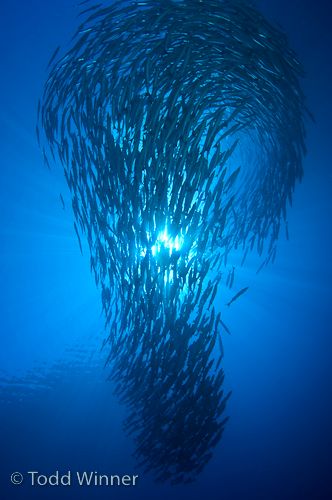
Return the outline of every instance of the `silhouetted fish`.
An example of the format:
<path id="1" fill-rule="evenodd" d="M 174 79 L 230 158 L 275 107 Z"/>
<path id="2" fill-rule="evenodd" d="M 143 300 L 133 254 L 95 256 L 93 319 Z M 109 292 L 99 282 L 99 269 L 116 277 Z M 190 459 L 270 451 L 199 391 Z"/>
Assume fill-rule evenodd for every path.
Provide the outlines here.
<path id="1" fill-rule="evenodd" d="M 108 337 L 105 347 L 110 351 L 107 361 L 118 398 L 128 406 L 126 430 L 134 436 L 137 460 L 145 470 L 154 472 L 156 479 L 173 483 L 192 481 L 205 467 L 222 435 L 226 420 L 223 415 L 228 397 L 221 391 L 224 375 L 221 365 L 223 353 L 221 332 L 231 333 L 214 306 L 231 251 L 242 248 L 244 261 L 249 251 L 266 252 L 266 262 L 275 259 L 277 241 L 296 182 L 302 177 L 302 160 L 304 152 L 304 97 L 298 81 L 303 69 L 282 34 L 244 0 L 146 0 L 131 2 L 122 1 L 88 6 L 83 2 L 83 18 L 66 53 L 54 52 L 38 113 L 38 120 L 53 158 L 60 158 L 71 193 L 76 232 L 82 253 L 81 234 L 85 235 L 91 256 L 90 265 L 101 294 Z M 228 307 L 248 290 L 242 289 L 227 303 Z M 229 274 L 228 287 L 233 288 L 234 266 Z M 48 156 L 43 148 L 44 161 L 49 165 Z"/>

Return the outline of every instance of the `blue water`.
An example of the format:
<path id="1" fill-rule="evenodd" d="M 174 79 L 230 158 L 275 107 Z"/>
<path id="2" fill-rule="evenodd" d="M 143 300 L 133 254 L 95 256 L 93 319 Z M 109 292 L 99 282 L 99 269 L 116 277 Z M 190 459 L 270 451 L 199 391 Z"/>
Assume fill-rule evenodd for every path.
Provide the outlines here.
<path id="1" fill-rule="evenodd" d="M 226 387 L 233 392 L 226 411 L 230 418 L 222 440 L 206 469 L 193 485 L 171 487 L 154 483 L 149 475 L 141 472 L 132 456 L 134 443 L 122 433 L 122 420 L 126 413 L 113 396 L 104 363 L 106 354 L 99 349 L 104 335 L 99 294 L 89 270 L 88 251 L 81 256 L 74 231 L 68 191 L 60 168 L 50 171 L 44 166 L 35 136 L 36 108 L 46 74 L 46 63 L 57 45 L 69 39 L 77 22 L 78 7 L 73 1 L 4 0 L 1 11 L 0 148 L 0 278 L 1 282 L 0 419 L 0 500 L 64 498 L 75 499 L 134 498 L 158 499 L 295 500 L 332 499 L 331 471 L 332 451 L 332 328 L 331 324 L 332 242 L 331 95 L 332 68 L 331 61 L 332 33 L 330 29 L 331 8 L 328 0 L 261 0 L 259 4 L 266 15 L 283 27 L 304 65 L 307 73 L 303 86 L 317 123 L 308 123 L 308 154 L 305 160 L 305 178 L 295 193 L 293 209 L 289 212 L 290 241 L 280 238 L 276 262 L 255 276 L 260 261 L 252 255 L 238 275 L 243 282 L 250 284 L 250 291 L 228 310 L 225 318 L 233 333 L 224 339 Z M 26 478 L 22 485 L 11 485 L 10 473 L 19 471 L 24 475 L 32 469 L 48 475 L 55 471 L 94 471 L 111 474 L 140 474 L 138 486 L 121 488 L 31 487 Z M 62 209 L 59 192 L 65 198 L 66 210 Z"/>

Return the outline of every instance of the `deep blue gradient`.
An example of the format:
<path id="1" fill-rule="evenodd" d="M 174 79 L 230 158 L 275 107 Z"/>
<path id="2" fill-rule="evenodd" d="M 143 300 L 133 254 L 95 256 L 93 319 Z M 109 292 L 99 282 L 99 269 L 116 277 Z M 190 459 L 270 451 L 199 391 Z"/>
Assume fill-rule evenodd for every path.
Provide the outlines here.
<path id="1" fill-rule="evenodd" d="M 149 476 L 141 473 L 138 488 L 74 488 L 52 489 L 11 486 L 9 476 L 14 471 L 38 470 L 42 472 L 88 470 L 103 473 L 140 473 L 132 457 L 133 443 L 121 431 L 124 412 L 115 399 L 103 365 L 106 354 L 99 351 L 104 336 L 99 293 L 90 274 L 88 252 L 81 256 L 74 231 L 69 196 L 61 168 L 50 171 L 44 166 L 35 136 L 36 108 L 46 75 L 46 63 L 57 44 L 69 41 L 77 20 L 78 6 L 68 1 L 8 0 L 3 3 L 1 18 L 0 141 L 1 154 L 0 173 L 0 278 L 1 282 L 0 419 L 1 444 L 0 499 L 98 498 L 196 499 L 203 498 L 233 500 L 311 500 L 332 498 L 331 472 L 332 454 L 332 324 L 331 320 L 332 244 L 331 93 L 332 69 L 331 60 L 332 34 L 330 28 L 331 8 L 328 0 L 262 0 L 258 3 L 265 14 L 283 27 L 304 65 L 307 75 L 303 83 L 309 106 L 317 122 L 309 125 L 304 180 L 295 193 L 293 207 L 289 212 L 290 241 L 280 238 L 276 262 L 256 275 L 259 260 L 253 254 L 238 272 L 239 285 L 250 285 L 250 291 L 226 311 L 224 319 L 233 333 L 224 339 L 226 386 L 233 391 L 227 410 L 230 420 L 215 456 L 194 485 L 174 487 L 153 484 Z M 65 198 L 66 210 L 62 209 L 59 193 Z M 226 302 L 221 292 L 218 301 Z"/>

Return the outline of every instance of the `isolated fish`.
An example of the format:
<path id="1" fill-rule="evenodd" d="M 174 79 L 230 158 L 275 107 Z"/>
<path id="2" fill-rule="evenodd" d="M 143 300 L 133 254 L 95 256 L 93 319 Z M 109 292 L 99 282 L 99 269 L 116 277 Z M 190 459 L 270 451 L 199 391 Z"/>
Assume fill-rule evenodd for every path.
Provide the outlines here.
<path id="1" fill-rule="evenodd" d="M 232 299 L 226 304 L 228 307 L 241 296 L 250 288 L 248 287 L 246 287 L 242 289 L 237 293 L 236 294 L 236 295 L 232 297 Z"/>
<path id="2" fill-rule="evenodd" d="M 60 194 L 60 200 L 62 205 L 63 211 L 65 209 L 65 205 L 64 200 L 62 194 Z"/>

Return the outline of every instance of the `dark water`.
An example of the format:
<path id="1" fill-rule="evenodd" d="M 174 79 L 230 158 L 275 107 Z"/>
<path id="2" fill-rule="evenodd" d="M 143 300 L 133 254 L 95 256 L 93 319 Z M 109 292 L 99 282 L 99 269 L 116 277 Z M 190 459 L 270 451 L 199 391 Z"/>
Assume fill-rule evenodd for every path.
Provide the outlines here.
<path id="1" fill-rule="evenodd" d="M 331 57 L 330 6 L 328 1 L 260 1 L 261 8 L 268 17 L 283 26 L 306 68 L 307 76 L 303 84 L 316 124 L 309 124 L 304 180 L 295 193 L 294 206 L 289 213 L 290 241 L 281 238 L 276 262 L 256 276 L 259 260 L 253 255 L 239 272 L 239 281 L 250 285 L 250 292 L 224 314 L 233 334 L 224 339 L 226 386 L 233 391 L 227 410 L 230 421 L 212 460 L 194 485 L 174 486 L 157 485 L 138 469 L 132 456 L 133 442 L 123 434 L 122 423 L 125 411 L 113 396 L 104 363 L 106 353 L 99 350 L 104 336 L 99 295 L 89 270 L 88 251 L 81 257 L 73 228 L 72 215 L 68 207 L 64 212 L 58 196 L 61 191 L 69 208 L 69 196 L 61 169 L 49 171 L 44 167 L 34 134 L 37 101 L 43 86 L 46 62 L 58 43 L 69 39 L 76 22 L 77 6 L 64 0 L 50 2 L 14 0 L 3 2 L 1 36 L 0 124 L 1 130 L 0 198 L 1 230 L 0 260 L 1 300 L 0 444 L 1 448 L 0 499 L 97 498 L 157 498 L 265 499 L 332 499 L 331 470 L 332 457 L 331 302 L 332 265 L 331 260 L 332 172 L 329 150 L 331 146 Z M 138 485 L 134 487 L 33 487 L 28 484 L 27 472 L 33 470 L 48 474 L 58 471 L 95 471 L 108 474 L 140 474 Z M 10 475 L 17 470 L 26 476 L 23 485 L 10 485 Z"/>

